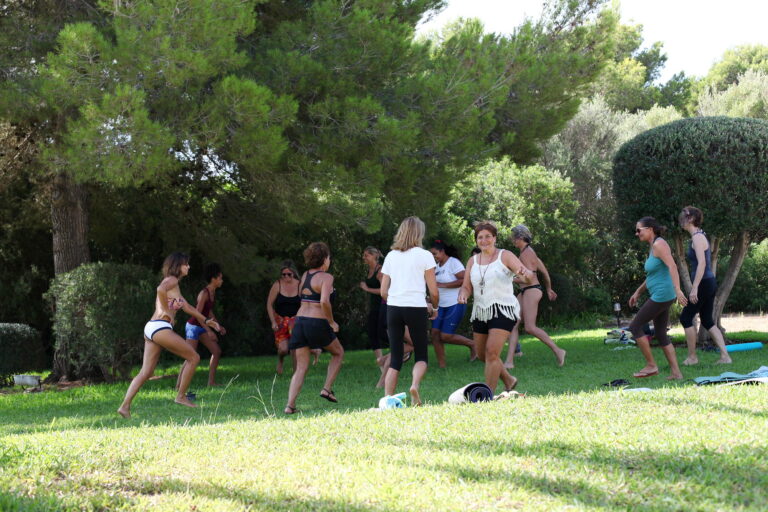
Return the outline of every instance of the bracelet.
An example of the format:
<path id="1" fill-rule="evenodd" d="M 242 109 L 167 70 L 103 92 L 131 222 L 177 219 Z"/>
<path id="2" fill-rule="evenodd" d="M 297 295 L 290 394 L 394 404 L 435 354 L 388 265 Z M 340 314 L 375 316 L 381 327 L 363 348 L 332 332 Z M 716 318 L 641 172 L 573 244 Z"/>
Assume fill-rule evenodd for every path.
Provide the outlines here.
<path id="1" fill-rule="evenodd" d="M 207 325 L 212 319 L 211 317 L 207 317 L 204 321 L 205 324 Z"/>

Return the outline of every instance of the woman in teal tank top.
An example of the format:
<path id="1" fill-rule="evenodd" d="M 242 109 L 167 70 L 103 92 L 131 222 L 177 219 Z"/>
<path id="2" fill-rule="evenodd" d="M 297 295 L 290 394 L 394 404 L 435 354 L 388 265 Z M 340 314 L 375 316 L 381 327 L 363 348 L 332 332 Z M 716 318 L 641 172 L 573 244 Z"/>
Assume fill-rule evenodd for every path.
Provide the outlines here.
<path id="1" fill-rule="evenodd" d="M 669 321 L 669 310 L 676 298 L 682 306 L 688 302 L 681 290 L 678 272 L 669 245 L 661 236 L 666 229 L 651 217 L 644 217 L 636 223 L 635 233 L 639 240 L 649 244 L 650 248 L 648 257 L 645 263 L 646 279 L 629 299 L 629 306 L 634 308 L 643 292 L 648 290 L 649 296 L 630 324 L 629 328 L 646 361 L 646 366 L 632 376 L 639 378 L 649 377 L 658 374 L 658 367 L 651 352 L 649 337 L 643 332 L 643 326 L 653 320 L 656 336 L 670 366 L 670 380 L 682 379 L 674 348 L 666 333 Z"/>

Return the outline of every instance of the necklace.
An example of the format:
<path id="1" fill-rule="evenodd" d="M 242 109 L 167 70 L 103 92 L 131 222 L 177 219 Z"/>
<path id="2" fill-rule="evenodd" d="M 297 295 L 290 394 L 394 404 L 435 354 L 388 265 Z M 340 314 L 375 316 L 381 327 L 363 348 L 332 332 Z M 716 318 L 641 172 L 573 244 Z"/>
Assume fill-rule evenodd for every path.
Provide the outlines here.
<path id="1" fill-rule="evenodd" d="M 480 284 L 480 292 L 482 296 L 484 292 L 485 280 L 484 279 L 490 265 L 490 261 L 486 266 L 484 272 L 481 268 L 479 270 L 481 277 L 479 284 Z M 482 252 L 479 259 L 479 266 L 482 267 Z M 496 250 L 494 247 L 494 251 L 491 257 L 491 261 L 496 254 Z"/>

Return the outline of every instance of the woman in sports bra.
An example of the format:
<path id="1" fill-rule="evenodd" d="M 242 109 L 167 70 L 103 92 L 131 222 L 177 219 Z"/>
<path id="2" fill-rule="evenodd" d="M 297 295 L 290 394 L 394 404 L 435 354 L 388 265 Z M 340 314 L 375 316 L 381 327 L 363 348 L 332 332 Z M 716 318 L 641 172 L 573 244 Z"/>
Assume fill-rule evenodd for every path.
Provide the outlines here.
<path id="1" fill-rule="evenodd" d="M 276 369 L 276 374 L 282 374 L 284 370 L 284 357 L 289 354 L 288 346 L 297 313 L 301 304 L 299 293 L 299 284 L 298 273 L 294 267 L 293 261 L 285 260 L 281 267 L 281 276 L 271 287 L 267 300 L 267 311 L 274 334 L 275 345 L 277 349 L 278 361 Z"/>
<path id="2" fill-rule="evenodd" d="M 333 317 L 332 304 L 334 291 L 333 287 L 334 277 L 328 271 L 330 264 L 330 250 L 324 242 L 314 242 L 307 247 L 304 252 L 305 265 L 310 269 L 302 275 L 299 293 L 301 302 L 289 343 L 289 349 L 295 353 L 295 369 L 290 383 L 288 401 L 284 410 L 285 415 L 297 413 L 296 400 L 304 382 L 312 349 L 324 349 L 331 354 L 324 386 L 320 393 L 320 397 L 334 403 L 338 402 L 332 388 L 342 364 L 344 351 L 336 335 L 339 328 Z"/>
<path id="3" fill-rule="evenodd" d="M 556 357 L 558 366 L 564 366 L 566 351 L 558 346 L 543 329 L 539 328 L 536 324 L 539 303 L 543 296 L 544 287 L 540 283 L 538 275 L 545 284 L 549 300 L 554 301 L 558 295 L 552 290 L 550 277 L 546 268 L 531 246 L 532 236 L 527 227 L 521 224 L 513 228 L 513 243 L 519 250 L 519 259 L 525 267 L 533 271 L 532 280 L 524 285 L 517 277 L 514 282 L 521 286 L 517 299 L 521 307 L 521 314 L 526 333 L 534 336 L 550 348 Z M 514 368 L 514 356 L 519 337 L 519 321 L 514 327 L 509 338 L 509 347 L 505 363 L 505 368 Z"/>
<path id="4" fill-rule="evenodd" d="M 189 407 L 197 407 L 185 397 L 200 358 L 196 351 L 173 330 L 173 324 L 177 311 L 182 310 L 197 319 L 203 324 L 219 332 L 220 327 L 214 319 L 206 317 L 184 300 L 179 289 L 179 280 L 188 274 L 190 268 L 188 255 L 181 253 L 173 253 L 166 258 L 163 264 L 163 280 L 157 288 L 154 314 L 144 328 L 144 352 L 142 368 L 130 384 L 123 402 L 117 412 L 125 418 L 130 418 L 131 402 L 141 387 L 153 374 L 163 348 L 185 359 L 185 366 L 179 384 L 175 402 Z"/>
<path id="5" fill-rule="evenodd" d="M 521 282 L 531 283 L 532 274 L 512 252 L 496 248 L 497 227 L 491 222 L 481 222 L 475 225 L 475 240 L 481 252 L 473 256 L 468 260 L 464 277 L 464 282 L 458 296 L 458 303 L 466 304 L 470 295 L 474 297 L 471 319 L 473 328 L 473 336 L 479 359 L 485 362 L 485 382 L 494 392 L 499 380 L 503 381 L 504 391 L 511 391 L 517 384 L 517 379 L 509 374 L 502 362 L 500 356 L 506 341 L 519 318 L 519 305 L 514 293 L 513 278 L 517 276 Z"/>
<path id="6" fill-rule="evenodd" d="M 211 353 L 209 371 L 208 386 L 217 386 L 215 378 L 222 351 L 219 345 L 217 336 L 209 327 L 202 325 L 195 317 L 191 317 L 185 325 L 186 342 L 196 350 L 200 341 Z M 216 263 L 209 263 L 204 270 L 204 275 L 207 285 L 198 293 L 196 309 L 205 317 L 218 321 L 213 311 L 215 300 L 216 290 L 223 285 L 223 274 L 220 266 Z M 182 364 L 176 387 L 178 390 L 186 362 Z M 220 334 L 226 334 L 226 329 L 220 325 Z"/>

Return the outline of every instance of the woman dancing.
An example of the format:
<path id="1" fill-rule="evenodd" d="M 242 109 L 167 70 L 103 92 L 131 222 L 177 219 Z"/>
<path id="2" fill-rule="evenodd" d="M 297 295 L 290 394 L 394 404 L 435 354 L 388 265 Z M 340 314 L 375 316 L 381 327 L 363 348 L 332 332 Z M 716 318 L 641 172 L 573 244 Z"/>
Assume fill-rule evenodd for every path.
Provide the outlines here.
<path id="1" fill-rule="evenodd" d="M 691 206 L 686 206 L 682 211 L 679 217 L 679 225 L 691 235 L 691 243 L 687 254 L 692 284 L 688 303 L 683 310 L 680 317 L 680 322 L 684 326 L 688 351 L 688 357 L 683 361 L 682 365 L 694 365 L 699 363 L 696 351 L 697 332 L 693 324 L 693 319 L 698 312 L 702 326 L 709 332 L 720 352 L 720 357 L 716 363 L 721 364 L 730 364 L 732 360 L 727 351 L 721 331 L 715 324 L 713 317 L 714 302 L 717 290 L 717 282 L 711 267 L 711 254 L 709 242 L 705 233 L 701 228 L 703 220 L 703 212 L 698 208 Z"/>
<path id="2" fill-rule="evenodd" d="M 320 397 L 334 403 L 338 402 L 332 388 L 343 361 L 344 350 L 337 338 L 338 325 L 334 320 L 331 302 L 334 291 L 333 286 L 334 278 L 328 271 L 331 261 L 330 249 L 324 242 L 314 242 L 307 247 L 304 252 L 305 265 L 310 269 L 302 276 L 300 291 L 301 305 L 299 309 L 289 343 L 289 349 L 295 352 L 296 366 L 290 383 L 288 401 L 284 411 L 285 415 L 297 413 L 296 400 L 304 382 L 312 349 L 324 349 L 331 354 L 324 386 L 320 393 Z"/>
<path id="3" fill-rule="evenodd" d="M 301 300 L 299 296 L 299 283 L 298 274 L 291 260 L 284 260 L 281 266 L 279 279 L 273 283 L 268 296 L 266 306 L 268 315 L 274 335 L 278 358 L 276 373 L 280 375 L 284 372 L 284 357 L 289 354 L 288 346 L 297 313 L 301 305 Z"/>
<path id="4" fill-rule="evenodd" d="M 517 381 L 504 367 L 500 357 L 504 345 L 519 317 L 520 311 L 519 305 L 514 293 L 513 279 L 516 275 L 521 283 L 530 284 L 533 273 L 511 252 L 496 248 L 497 228 L 492 222 L 480 222 L 474 227 L 476 243 L 482 252 L 471 257 L 468 262 L 463 284 L 458 297 L 459 303 L 466 304 L 470 295 L 474 296 L 472 315 L 473 336 L 479 359 L 485 361 L 485 382 L 494 391 L 498 381 L 502 381 L 505 391 L 509 391 L 515 388 Z"/>
<path id="5" fill-rule="evenodd" d="M 142 368 L 130 384 L 123 402 L 117 412 L 126 419 L 131 417 L 130 409 L 132 401 L 141 387 L 153 374 L 163 348 L 185 359 L 185 363 L 179 384 L 175 403 L 189 407 L 197 406 L 185 397 L 200 358 L 196 351 L 180 336 L 173 331 L 173 324 L 177 311 L 182 309 L 188 314 L 198 319 L 203 324 L 219 332 L 219 324 L 211 318 L 207 318 L 185 301 L 179 289 L 179 280 L 188 274 L 190 268 L 188 255 L 181 253 L 173 253 L 166 258 L 163 264 L 163 279 L 156 291 L 155 310 L 150 320 L 144 327 L 144 351 Z"/>
<path id="6" fill-rule="evenodd" d="M 418 406 L 422 405 L 420 394 L 420 384 L 427 370 L 428 354 L 427 320 L 433 320 L 437 314 L 439 294 L 435 277 L 435 261 L 431 253 L 421 247 L 426 225 L 417 217 L 408 217 L 401 222 L 390 251 L 385 259 L 382 271 L 381 294 L 387 302 L 387 319 L 390 344 L 390 360 L 385 379 L 385 395 L 394 395 L 403 361 L 403 337 L 407 326 L 412 338 L 415 354 L 415 359 L 410 390 L 412 404 Z M 429 292 L 431 303 L 425 302 L 425 287 Z"/>
<path id="7" fill-rule="evenodd" d="M 678 365 L 674 348 L 667 334 L 670 307 L 677 299 L 682 306 L 688 302 L 680 288 L 678 271 L 668 244 L 661 236 L 667 229 L 652 217 L 643 217 L 636 223 L 635 234 L 640 241 L 650 245 L 649 255 L 645 263 L 646 279 L 629 299 L 628 303 L 631 308 L 636 305 L 642 293 L 647 290 L 650 296 L 640 309 L 631 322 L 629 328 L 646 361 L 645 367 L 632 375 L 637 378 L 649 377 L 660 373 L 651 351 L 649 337 L 644 333 L 643 326 L 653 319 L 656 337 L 669 363 L 671 375 L 667 379 L 674 380 L 683 378 Z"/>
<path id="8" fill-rule="evenodd" d="M 202 325 L 195 317 L 191 317 L 185 325 L 186 341 L 196 352 L 199 340 L 211 353 L 209 368 L 208 386 L 217 386 L 215 378 L 222 351 L 219 345 L 217 336 L 209 327 Z M 217 263 L 209 263 L 204 270 L 204 275 L 208 284 L 200 291 L 197 297 L 197 304 L 196 309 L 206 318 L 210 318 L 218 322 L 213 310 L 215 299 L 216 290 L 223 285 L 223 274 L 220 267 Z M 182 365 L 178 378 L 176 388 L 179 387 L 186 363 L 186 360 Z M 226 335 L 226 329 L 220 325 L 219 333 Z"/>
<path id="9" fill-rule="evenodd" d="M 465 272 L 465 268 L 459 259 L 459 254 L 455 247 L 448 245 L 439 239 L 432 244 L 430 250 L 437 264 L 435 272 L 437 284 L 440 293 L 438 314 L 436 319 L 432 322 L 431 335 L 432 342 L 440 369 L 446 367 L 445 343 L 466 346 L 470 352 L 470 361 L 477 359 L 474 341 L 455 333 L 456 329 L 461 322 L 467 305 L 458 303 L 459 289 L 462 285 Z"/>
<path id="10" fill-rule="evenodd" d="M 525 267 L 533 271 L 532 278 L 525 286 L 521 286 L 520 292 L 517 297 L 521 307 L 521 313 L 526 333 L 534 336 L 550 348 L 556 357 L 558 366 L 563 366 L 565 362 L 566 351 L 558 346 L 545 331 L 536 325 L 539 303 L 543 296 L 544 287 L 540 283 L 538 275 L 545 284 L 549 300 L 554 301 L 558 295 L 553 291 L 549 274 L 545 266 L 531 246 L 532 236 L 527 227 L 521 224 L 513 228 L 513 243 L 519 251 L 519 259 Z M 509 348 L 504 368 L 514 368 L 514 357 L 519 338 L 519 321 L 514 327 L 509 338 Z M 517 277 L 515 282 L 521 284 Z"/>

